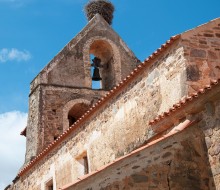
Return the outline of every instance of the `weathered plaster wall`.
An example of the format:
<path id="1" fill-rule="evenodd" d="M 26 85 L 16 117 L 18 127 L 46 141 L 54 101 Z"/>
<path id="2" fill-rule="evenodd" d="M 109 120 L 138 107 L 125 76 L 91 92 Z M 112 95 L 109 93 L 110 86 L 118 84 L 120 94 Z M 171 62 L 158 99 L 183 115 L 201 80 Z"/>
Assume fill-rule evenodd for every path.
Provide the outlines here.
<path id="1" fill-rule="evenodd" d="M 82 100 L 77 103 L 86 103 L 90 106 L 103 96 L 107 92 L 100 90 L 82 89 L 63 87 L 52 86 L 44 85 L 40 85 L 38 89 L 30 96 L 30 107 L 28 124 L 27 129 L 27 138 L 26 161 L 30 161 L 31 157 L 35 157 L 40 152 L 48 145 L 55 140 L 55 138 L 62 134 L 69 126 L 68 119 L 68 114 L 69 110 L 65 109 L 67 104 L 73 100 L 75 100 L 75 102 L 72 102 L 72 106 L 76 103 L 77 98 L 78 99 Z M 70 109 L 72 107 L 67 107 Z M 77 111 L 80 112 L 80 110 Z"/>
<path id="2" fill-rule="evenodd" d="M 30 161 L 30 160 L 36 156 L 39 151 L 38 150 L 38 146 L 41 141 L 41 139 L 40 132 L 41 132 L 40 125 L 40 112 L 42 111 L 41 106 L 43 105 L 39 102 L 43 101 L 40 99 L 41 95 L 41 89 L 39 85 L 38 89 L 37 87 L 34 92 L 30 95 L 29 100 L 29 105 L 31 108 L 30 110 L 29 108 L 28 121 L 26 133 L 26 142 L 29 142 L 27 143 L 26 144 L 26 162 Z M 36 126 L 34 128 L 30 127 L 32 126 Z"/>
<path id="3" fill-rule="evenodd" d="M 30 114 L 27 126 L 28 130 L 26 161 L 30 161 L 30 158 L 36 156 L 44 148 L 60 135 L 67 126 L 65 126 L 63 119 L 66 113 L 63 112 L 63 108 L 69 101 L 80 98 L 88 101 L 92 104 L 105 94 L 103 91 L 92 90 L 91 65 L 90 54 L 92 53 L 98 56 L 102 59 L 103 68 L 100 68 L 103 80 L 103 90 L 109 90 L 130 73 L 133 68 L 137 65 L 138 61 L 132 52 L 121 39 L 118 35 L 106 22 L 100 15 L 96 15 L 80 33 L 64 47 L 64 48 L 39 74 L 31 83 L 31 92 L 29 108 Z M 42 89 L 42 93 L 35 92 L 38 88 Z"/>
<path id="4" fill-rule="evenodd" d="M 48 145 L 53 141 L 55 140 L 54 137 L 57 137 L 63 133 L 69 127 L 68 118 L 68 114 L 69 110 L 65 110 L 65 106 L 70 102 L 72 102 L 72 106 L 76 104 L 78 99 L 80 101 L 77 103 L 88 104 L 88 108 L 104 95 L 107 92 L 99 90 L 83 89 L 66 88 L 60 87 L 46 86 L 42 88 L 42 97 L 44 97 L 42 100 L 42 106 L 43 108 L 41 112 L 41 119 L 42 121 L 41 126 L 43 129 L 42 133 L 43 141 L 41 148 L 45 148 Z M 80 108 L 78 108 L 78 112 L 80 112 Z"/>
<path id="5" fill-rule="evenodd" d="M 209 156 L 209 160 L 214 178 L 215 185 L 217 190 L 220 189 L 220 137 L 220 110 L 220 102 L 219 100 L 217 101 L 212 101 L 208 102 L 205 106 L 206 109 L 201 113 L 201 117 L 204 118 L 199 124 L 200 126 L 203 130 L 205 135 L 205 139 L 208 150 Z"/>
<path id="6" fill-rule="evenodd" d="M 148 125 L 149 121 L 159 114 L 165 111 L 169 108 L 181 98 L 191 92 L 192 83 L 194 75 L 193 70 L 189 81 L 189 66 L 194 59 L 189 62 L 185 48 L 187 46 L 184 41 L 178 40 L 169 48 L 158 57 L 151 66 L 141 73 L 137 79 L 129 84 L 119 93 L 112 99 L 106 103 L 85 123 L 81 127 L 77 129 L 64 141 L 49 153 L 46 157 L 41 160 L 29 171 L 21 177 L 12 189 L 39 189 L 48 180 L 53 179 L 56 183 L 57 189 L 67 183 L 75 181 L 81 174 L 81 166 L 78 157 L 86 152 L 88 156 L 89 160 L 90 171 L 94 171 L 121 156 L 125 155 L 141 145 L 153 135 L 155 135 Z M 49 122 L 56 118 L 58 123 L 57 129 L 60 127 L 60 120 L 64 117 L 54 117 L 51 109 L 55 108 L 59 114 L 62 113 L 58 110 L 70 100 L 65 95 L 66 91 L 62 94 L 57 88 L 50 92 L 46 88 L 44 95 L 51 98 L 51 103 L 49 100 L 42 106 L 46 106 L 44 112 L 48 112 L 51 119 L 45 115 L 43 118 Z M 202 173 L 202 171 L 206 172 L 208 168 L 199 168 L 199 171 L 195 170 L 194 165 L 195 160 L 191 160 L 193 164 L 185 171 L 183 167 L 187 160 L 183 160 L 181 167 L 174 165 L 174 167 L 183 169 L 183 173 L 194 172 L 196 177 L 192 179 L 198 182 L 197 186 L 193 187 L 194 189 L 199 188 L 201 189 L 207 187 L 207 173 Z M 211 164 L 212 172 L 215 171 L 216 157 L 211 155 L 209 158 Z M 179 142 L 182 146 L 189 146 L 188 149 L 196 150 L 193 139 L 191 144 L 181 143 L 181 138 Z M 182 157 L 188 159 L 191 152 L 182 152 Z M 196 85 L 203 85 L 203 83 L 209 77 L 205 77 L 204 81 L 196 81 Z M 218 133 L 215 129 L 214 135 L 210 140 L 214 142 Z M 214 175 L 215 182 L 219 180 L 219 175 L 217 171 Z M 205 156 L 197 158 L 203 163 Z M 182 182 L 175 179 L 176 186 Z M 197 62 L 195 67 L 200 67 L 201 62 Z M 69 96 L 75 96 L 70 91 Z M 191 56 L 195 54 L 191 49 Z M 63 100 L 56 100 L 62 96 Z M 174 172 L 173 177 L 179 174 Z M 67 171 L 62 173 L 62 168 Z M 48 73 L 41 75 L 46 77 Z M 199 138 L 202 142 L 202 134 Z M 215 147 L 215 143 L 212 143 L 212 147 Z M 190 48 L 193 48 L 193 44 L 191 44 Z M 215 158 L 215 161 L 211 161 Z"/>
<path id="7" fill-rule="evenodd" d="M 205 85 L 209 82 L 210 78 L 216 78 L 220 76 L 220 19 L 217 19 L 207 24 L 198 27 L 194 29 L 181 34 L 183 47 L 184 47 L 184 55 L 187 61 L 187 79 L 189 87 L 189 91 L 192 92 L 198 91 L 198 89 Z"/>
<path id="8" fill-rule="evenodd" d="M 32 83 L 31 89 L 34 89 L 37 85 L 42 84 L 47 84 L 76 87 L 82 87 L 91 88 L 92 81 L 91 78 L 91 65 L 90 54 L 92 53 L 102 58 L 104 63 L 108 61 L 111 58 L 114 60 L 113 65 L 112 76 L 114 76 L 114 80 L 109 80 L 114 82 L 111 87 L 117 84 L 123 78 L 131 72 L 131 71 L 139 62 L 131 50 L 127 46 L 120 37 L 106 22 L 100 15 L 96 15 L 77 36 L 68 43 L 63 49 L 39 74 Z M 109 59 L 105 60 L 106 56 Z M 110 57 L 108 57 L 110 53 L 111 57 Z"/>
<path id="9" fill-rule="evenodd" d="M 67 189 L 69 190 L 80 189 L 110 190 L 133 189 L 143 190 L 147 188 L 150 189 L 167 189 L 178 190 L 184 188 L 186 190 L 213 190 L 218 189 L 218 186 L 214 187 L 217 179 L 215 176 L 215 184 L 213 180 L 213 169 L 210 165 L 210 152 L 208 157 L 208 153 L 203 130 L 199 124 L 191 127 L 178 134 L 168 138 L 141 151 L 127 158 L 120 161 L 97 174 Z M 53 153 L 49 154 L 45 160 L 43 165 L 39 164 L 33 169 L 38 172 L 27 174 L 18 181 L 13 188 L 10 189 L 44 190 L 46 182 L 53 179 L 56 190 L 65 185 L 73 182 L 74 170 L 72 170 L 76 164 L 72 155 L 68 153 L 68 141 L 62 144 L 67 146 L 66 150 L 57 150 L 56 155 Z M 59 154 L 59 158 L 55 157 Z"/>
<path id="10" fill-rule="evenodd" d="M 149 121 L 158 114 L 166 110 L 179 99 L 186 94 L 186 86 L 184 85 L 185 71 L 185 66 L 182 47 L 177 42 L 174 46 L 158 58 L 153 65 L 144 71 L 137 80 L 128 85 L 124 90 L 113 99 L 108 101 L 98 112 L 81 127 L 72 133 L 71 136 L 55 149 L 46 157 L 42 160 L 18 181 L 16 185 L 21 188 L 26 189 L 36 188 L 42 183 L 41 176 L 49 176 L 48 172 L 52 164 L 55 166 L 56 173 L 60 173 L 56 178 L 57 188 L 63 185 L 62 179 L 65 178 L 65 182 L 73 182 L 81 174 L 79 170 L 80 164 L 77 157 L 86 151 L 89 159 L 90 172 L 106 164 L 113 161 L 117 158 L 130 152 L 137 147 L 153 135 L 148 125 Z M 60 172 L 62 167 L 68 165 L 70 175 L 66 178 L 64 173 Z M 171 86 L 175 84 L 175 88 L 170 92 Z M 59 93 L 59 91 L 52 91 L 55 93 Z M 179 57 L 177 62 L 177 57 Z M 46 91 L 44 91 L 46 96 Z"/>
<path id="11" fill-rule="evenodd" d="M 160 142 L 120 161 L 107 168 L 105 168 L 100 172 L 64 190 L 83 190 L 87 189 L 92 190 L 124 190 L 122 189 L 131 190 L 156 190 L 160 189 L 167 190 L 210 190 L 215 189 L 213 185 L 213 179 L 210 170 L 210 165 L 209 167 L 207 152 L 203 135 L 200 129 L 196 126 L 184 131 L 180 134 L 178 134 Z"/>

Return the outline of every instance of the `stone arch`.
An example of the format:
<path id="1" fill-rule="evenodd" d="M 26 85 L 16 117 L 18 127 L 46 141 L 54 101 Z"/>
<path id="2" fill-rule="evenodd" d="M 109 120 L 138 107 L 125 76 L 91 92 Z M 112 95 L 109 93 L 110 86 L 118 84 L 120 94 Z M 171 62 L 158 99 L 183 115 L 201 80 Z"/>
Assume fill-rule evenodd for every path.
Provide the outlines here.
<path id="1" fill-rule="evenodd" d="M 102 60 L 102 64 L 104 64 L 104 68 L 101 72 L 103 79 L 102 81 L 104 90 L 109 90 L 121 81 L 121 58 L 119 50 L 116 44 L 112 41 L 104 37 L 97 36 L 88 40 L 85 44 L 83 50 L 83 57 L 85 73 L 85 86 L 90 87 L 92 86 L 92 81 L 90 71 L 91 73 L 91 67 L 90 54 L 94 54 L 93 55 L 98 57 Z M 109 66 L 108 70 L 109 71 L 105 70 Z M 110 68 L 109 65 L 109 61 L 110 63 Z"/>
<path id="2" fill-rule="evenodd" d="M 81 99 L 74 99 L 76 100 L 72 100 L 68 102 L 67 102 L 63 109 L 63 131 L 64 131 L 69 128 L 72 124 L 77 120 L 89 109 L 91 102 L 89 100 Z M 72 123 L 70 123 L 69 119 L 70 120 L 69 116 L 70 116 L 76 120 L 74 121 Z"/>

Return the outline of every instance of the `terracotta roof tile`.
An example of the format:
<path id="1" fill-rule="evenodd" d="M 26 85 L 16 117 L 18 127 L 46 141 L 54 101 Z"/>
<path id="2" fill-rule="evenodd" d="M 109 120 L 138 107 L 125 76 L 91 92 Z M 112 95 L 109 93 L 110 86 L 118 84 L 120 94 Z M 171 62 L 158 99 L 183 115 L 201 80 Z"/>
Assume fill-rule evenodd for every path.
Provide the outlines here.
<path id="1" fill-rule="evenodd" d="M 176 134 L 193 125 L 197 122 L 195 121 L 186 120 L 182 123 L 181 123 L 168 133 L 165 135 L 157 139 L 152 141 L 145 145 L 133 151 L 127 155 L 123 156 L 104 166 L 103 166 L 95 171 L 77 179 L 75 182 L 65 186 L 59 189 L 61 190 L 65 190 L 68 188 L 78 184 L 79 183 L 83 180 L 87 179 L 101 172 L 102 171 L 126 158 L 130 157 L 137 153 L 138 153 L 143 150 L 149 148 L 149 147 L 154 145 L 163 140 Z"/>
<path id="2" fill-rule="evenodd" d="M 204 88 L 198 90 L 198 92 L 193 93 L 187 96 L 183 99 L 182 99 L 177 103 L 172 106 L 168 111 L 163 113 L 159 115 L 154 119 L 149 122 L 149 125 L 153 125 L 157 123 L 175 112 L 179 109 L 181 108 L 190 102 L 194 100 L 200 96 L 201 96 L 209 91 L 215 86 L 220 84 L 220 78 L 219 78 L 215 80 L 213 79 L 211 80 L 209 85 L 205 85 Z"/>
<path id="3" fill-rule="evenodd" d="M 159 55 L 177 40 L 180 38 L 180 35 L 177 35 L 172 37 L 168 41 L 159 48 L 142 63 L 135 68 L 129 75 L 111 90 L 103 97 L 93 106 L 80 118 L 66 131 L 61 135 L 52 143 L 46 148 L 32 161 L 18 173 L 18 176 L 21 176 L 26 172 L 43 157 L 54 147 L 60 143 L 67 136 L 73 131 L 77 129 L 84 122 L 102 105 L 115 95 L 115 94 L 129 83 L 130 83 L 133 78 L 139 75 L 137 74 L 144 70 L 145 67 L 149 64 L 151 60 L 155 58 Z"/>
<path id="4" fill-rule="evenodd" d="M 156 51 L 150 56 L 142 63 L 135 68 L 128 76 L 111 90 L 103 97 L 96 103 L 80 118 L 66 131 L 61 135 L 52 143 L 46 148 L 32 161 L 24 168 L 18 173 L 18 176 L 21 176 L 26 172 L 42 158 L 51 150 L 57 145 L 67 136 L 73 131 L 75 130 L 95 112 L 102 105 L 112 97 L 127 84 L 141 71 L 142 71 L 149 62 L 169 47 L 176 40 L 180 38 L 180 34 L 176 36 L 172 37 Z M 204 93 L 208 90 L 212 88 L 213 85 L 215 85 L 219 84 L 220 79 L 216 79 L 218 80 L 212 80 L 211 83 L 198 91 L 197 94 L 193 94 L 183 99 L 172 107 L 169 111 L 165 112 L 157 117 L 153 120 L 148 123 L 152 125 L 158 122 L 171 114 L 184 105 L 188 102 L 199 96 L 199 94 L 203 94 Z"/>

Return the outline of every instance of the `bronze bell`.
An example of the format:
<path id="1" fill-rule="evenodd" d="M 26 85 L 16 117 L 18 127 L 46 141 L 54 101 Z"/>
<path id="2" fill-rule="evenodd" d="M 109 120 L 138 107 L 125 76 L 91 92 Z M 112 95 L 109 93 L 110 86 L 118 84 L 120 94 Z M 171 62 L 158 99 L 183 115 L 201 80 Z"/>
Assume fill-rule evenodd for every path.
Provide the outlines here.
<path id="1" fill-rule="evenodd" d="M 97 58 L 99 57 L 93 57 L 95 58 L 91 61 L 93 61 L 92 66 L 94 66 L 94 70 L 92 78 L 93 81 L 101 81 L 102 79 L 100 76 L 99 67 L 101 67 L 101 59 Z"/>
<path id="2" fill-rule="evenodd" d="M 92 78 L 93 81 L 101 81 L 102 79 L 100 76 L 99 68 L 98 67 L 94 67 L 94 70 Z"/>

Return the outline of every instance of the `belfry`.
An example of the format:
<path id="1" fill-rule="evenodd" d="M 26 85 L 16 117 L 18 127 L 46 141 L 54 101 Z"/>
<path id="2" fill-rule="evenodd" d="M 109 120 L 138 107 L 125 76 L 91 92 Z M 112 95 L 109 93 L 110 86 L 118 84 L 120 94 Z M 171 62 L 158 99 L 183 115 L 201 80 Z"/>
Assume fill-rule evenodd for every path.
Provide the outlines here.
<path id="1" fill-rule="evenodd" d="M 220 66 L 220 17 L 196 28 L 172 37 L 141 63 L 138 59 L 112 27 L 113 17 L 115 8 L 109 0 L 90 0 L 84 8 L 89 22 L 45 67 L 33 80 L 30 87 L 28 122 L 27 126 L 22 133 L 26 138 L 26 157 L 25 162 L 13 181 L 5 190 L 138 190 L 157 190 L 161 189 L 178 190 L 209 190 L 220 189 L 220 143 L 219 139 L 220 131 Z"/>
<path id="2" fill-rule="evenodd" d="M 26 162 L 30 161 L 67 129 L 89 109 L 89 107 L 95 103 L 125 77 L 135 68 L 138 63 L 137 59 L 132 52 L 112 28 L 109 24 L 112 22 L 113 14 L 113 6 L 109 1 L 91 1 L 86 7 L 90 21 L 81 32 L 66 45 L 63 49 L 39 74 L 31 83 L 31 91 L 30 95 L 28 124 L 26 129 L 27 137 L 27 143 Z M 100 84 L 97 89 L 93 89 L 91 70 L 95 66 L 95 73 L 99 75 Z M 100 59 L 98 67 L 97 61 L 92 63 L 92 56 Z M 107 15 L 109 11 L 111 14 Z"/>

